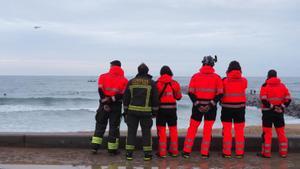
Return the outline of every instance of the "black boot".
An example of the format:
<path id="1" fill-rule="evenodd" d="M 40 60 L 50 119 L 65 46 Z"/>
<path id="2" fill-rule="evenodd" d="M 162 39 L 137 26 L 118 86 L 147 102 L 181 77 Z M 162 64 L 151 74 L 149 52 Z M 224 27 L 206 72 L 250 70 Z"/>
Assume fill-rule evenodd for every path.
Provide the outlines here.
<path id="1" fill-rule="evenodd" d="M 133 152 L 131 151 L 127 151 L 126 154 L 126 159 L 130 161 L 133 160 Z"/>
<path id="2" fill-rule="evenodd" d="M 152 152 L 145 151 L 144 154 L 144 161 L 148 161 L 152 160 L 152 156 L 153 158 L 152 153 Z"/>
<path id="3" fill-rule="evenodd" d="M 187 159 L 190 158 L 190 153 L 186 152 L 183 152 L 182 155 L 182 157 Z"/>
<path id="4" fill-rule="evenodd" d="M 108 150 L 108 153 L 112 156 L 114 156 L 119 154 L 121 153 L 117 150 Z"/>
<path id="5" fill-rule="evenodd" d="M 91 146 L 91 150 L 92 154 L 97 154 L 97 152 L 100 146 L 101 145 L 97 144 L 92 143 Z"/>

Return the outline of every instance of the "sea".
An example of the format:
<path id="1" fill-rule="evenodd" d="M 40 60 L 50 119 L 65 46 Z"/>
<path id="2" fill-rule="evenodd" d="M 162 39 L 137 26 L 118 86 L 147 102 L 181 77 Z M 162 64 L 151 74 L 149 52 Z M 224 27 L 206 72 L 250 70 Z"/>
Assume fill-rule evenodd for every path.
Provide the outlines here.
<path id="1" fill-rule="evenodd" d="M 0 132 L 82 132 L 93 131 L 95 127 L 95 116 L 99 101 L 99 97 L 97 91 L 97 76 L 0 76 Z M 182 100 L 178 102 L 178 128 L 183 129 L 188 128 L 192 105 L 190 100 L 187 95 L 184 95 Z M 246 125 L 249 126 L 261 125 L 261 111 L 255 107 L 247 107 L 246 116 Z M 300 99 L 300 78 L 291 77 L 289 78 L 282 78 L 283 82 L 289 87 L 293 98 Z M 266 79 L 262 77 L 248 77 L 248 91 L 253 90 L 259 91 L 260 87 Z M 300 124 L 300 119 L 285 115 L 286 124 Z M 190 79 L 189 77 L 174 77 L 182 86 L 187 86 Z M 220 109 L 219 107 L 217 118 L 213 128 L 221 128 L 220 115 Z M 126 130 L 126 124 L 122 121 L 120 128 L 122 130 Z"/>

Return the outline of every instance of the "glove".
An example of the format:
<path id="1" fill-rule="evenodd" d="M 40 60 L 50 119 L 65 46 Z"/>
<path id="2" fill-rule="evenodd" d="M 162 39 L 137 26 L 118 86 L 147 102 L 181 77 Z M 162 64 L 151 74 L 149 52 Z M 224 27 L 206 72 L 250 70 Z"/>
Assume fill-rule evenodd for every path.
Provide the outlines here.
<path id="1" fill-rule="evenodd" d="M 105 104 L 103 107 L 104 111 L 107 112 L 111 112 L 111 107 L 109 105 Z"/>
<path id="2" fill-rule="evenodd" d="M 106 97 L 103 99 L 101 99 L 101 103 L 105 104 L 109 104 L 113 101 L 112 98 L 113 97 Z"/>
<path id="3" fill-rule="evenodd" d="M 279 105 L 280 106 L 275 105 L 277 106 L 274 106 L 273 110 L 277 113 L 283 113 L 284 112 L 284 108 L 283 107 Z"/>
<path id="4" fill-rule="evenodd" d="M 210 106 L 208 105 L 204 105 L 206 106 L 199 106 L 198 108 L 199 112 L 205 113 L 209 111 L 210 110 Z"/>

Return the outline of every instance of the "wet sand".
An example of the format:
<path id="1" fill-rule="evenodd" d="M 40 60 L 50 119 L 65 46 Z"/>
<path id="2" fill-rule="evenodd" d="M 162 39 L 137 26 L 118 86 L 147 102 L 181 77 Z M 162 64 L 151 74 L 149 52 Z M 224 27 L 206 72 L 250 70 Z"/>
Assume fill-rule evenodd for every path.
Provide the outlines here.
<path id="1" fill-rule="evenodd" d="M 199 168 L 203 169 L 214 168 L 238 168 L 257 169 L 261 168 L 265 169 L 278 168 L 282 169 L 295 168 L 299 168 L 300 162 L 300 154 L 289 154 L 289 157 L 285 159 L 280 158 L 274 151 L 272 159 L 264 159 L 256 156 L 255 153 L 247 153 L 244 159 L 222 159 L 220 152 L 212 152 L 210 159 L 201 159 L 198 152 L 193 152 L 191 159 L 183 159 L 182 157 L 174 158 L 168 157 L 165 159 L 159 159 L 155 157 L 151 162 L 144 162 L 142 158 L 143 155 L 141 151 L 135 153 L 135 159 L 132 161 L 125 161 L 124 152 L 117 156 L 110 156 L 103 150 L 96 155 L 92 155 L 89 150 L 83 149 L 49 149 L 27 148 L 0 148 L 0 169 L 14 169 L 18 168 L 25 169 L 61 169 L 78 168 L 91 169 L 108 168 L 112 169 L 119 168 L 169 168 L 173 169 L 178 168 Z"/>

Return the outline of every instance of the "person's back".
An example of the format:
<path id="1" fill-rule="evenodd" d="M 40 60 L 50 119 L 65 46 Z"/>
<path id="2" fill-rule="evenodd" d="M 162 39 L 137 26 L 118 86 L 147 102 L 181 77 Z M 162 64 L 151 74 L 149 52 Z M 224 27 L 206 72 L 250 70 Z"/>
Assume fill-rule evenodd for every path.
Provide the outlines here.
<path id="1" fill-rule="evenodd" d="M 222 92 L 223 89 L 220 86 L 221 80 L 220 76 L 216 74 L 214 69 L 210 66 L 203 66 L 198 73 L 194 74 L 191 80 L 189 87 L 189 92 L 194 94 L 198 100 L 213 100 L 215 96 Z"/>
<path id="2" fill-rule="evenodd" d="M 92 153 L 96 153 L 100 146 L 103 142 L 103 136 L 107 127 L 108 122 L 109 120 L 109 124 L 108 149 L 109 153 L 114 154 L 112 155 L 118 154 L 119 141 L 119 137 L 120 133 L 119 130 L 121 113 L 122 105 L 122 98 L 127 85 L 127 80 L 124 76 L 124 72 L 121 67 L 121 62 L 117 60 L 111 62 L 111 66 L 109 72 L 103 74 L 99 76 L 98 83 L 98 90 L 100 98 L 100 104 L 96 116 L 96 125 L 94 135 L 92 138 Z"/>
<path id="3" fill-rule="evenodd" d="M 281 81 L 277 76 L 277 72 L 274 70 L 270 70 L 268 73 L 268 78 L 265 84 L 262 85 L 260 93 L 260 97 L 262 104 L 262 109 L 263 117 L 262 115 L 263 127 L 263 133 L 262 150 L 260 154 L 263 157 L 271 158 L 272 130 L 272 126 L 274 125 L 278 136 L 279 144 L 279 152 L 280 156 L 284 158 L 287 157 L 288 144 L 288 140 L 285 134 L 285 130 L 284 113 L 286 107 L 288 107 L 291 102 L 290 94 L 287 88 Z"/>
<path id="4" fill-rule="evenodd" d="M 152 160 L 152 145 L 151 128 L 153 123 L 151 118 L 156 115 L 158 110 L 158 104 L 159 104 L 157 88 L 156 89 L 155 83 L 152 79 L 152 76 L 148 75 L 149 68 L 145 64 L 141 64 L 138 68 L 138 73 L 136 77 L 130 80 L 127 86 L 123 100 L 124 104 L 124 112 L 126 121 L 128 128 L 126 144 L 126 156 L 127 160 L 133 160 L 133 152 L 135 148 L 135 143 L 137 130 L 139 125 L 141 126 L 143 139 L 142 143 L 144 152 L 144 160 Z"/>
<path id="5" fill-rule="evenodd" d="M 156 83 L 159 95 L 159 99 L 160 103 L 159 110 L 156 119 L 156 123 L 158 139 L 159 144 L 158 145 L 158 151 L 157 155 L 163 158 L 167 156 L 167 146 L 168 148 L 167 139 L 168 141 L 166 132 L 168 124 L 170 138 L 169 151 L 170 156 L 177 157 L 179 153 L 178 148 L 178 143 L 177 120 L 177 100 L 180 100 L 182 97 L 181 89 L 179 83 L 172 78 L 173 74 L 169 66 L 164 66 L 161 68 L 160 75 L 161 75 L 158 79 Z"/>
<path id="6" fill-rule="evenodd" d="M 242 75 L 242 70 L 240 65 L 238 61 L 232 61 L 229 65 L 227 71 L 227 76 L 223 80 L 223 88 L 224 92 L 221 101 L 222 110 L 221 111 L 221 119 L 223 127 L 223 157 L 227 158 L 231 158 L 232 154 L 232 126 L 234 126 L 235 140 L 235 154 L 236 158 L 243 158 L 244 154 L 244 141 L 245 143 L 244 136 L 245 119 L 246 99 L 246 95 L 247 81 Z"/>
<path id="7" fill-rule="evenodd" d="M 199 126 L 204 117 L 204 122 L 203 137 L 201 145 L 201 154 L 203 158 L 209 158 L 209 152 L 211 140 L 211 134 L 213 125 L 216 118 L 217 108 L 217 104 L 222 97 L 223 93 L 223 85 L 220 76 L 216 74 L 213 67 L 218 58 L 209 56 L 204 56 L 202 63 L 203 64 L 199 72 L 193 75 L 190 82 L 189 87 L 189 94 L 188 92 L 190 98 L 193 103 L 192 114 L 190 119 L 190 123 L 184 144 L 183 155 L 184 158 L 189 158 L 191 153 L 195 137 Z"/>

